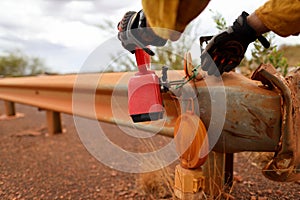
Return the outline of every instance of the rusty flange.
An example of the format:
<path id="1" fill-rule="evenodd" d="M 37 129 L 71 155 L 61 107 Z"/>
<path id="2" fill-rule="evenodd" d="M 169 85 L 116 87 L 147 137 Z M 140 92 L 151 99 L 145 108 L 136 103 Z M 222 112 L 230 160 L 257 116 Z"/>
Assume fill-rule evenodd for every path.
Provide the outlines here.
<path id="1" fill-rule="evenodd" d="M 272 180 L 281 182 L 292 181 L 300 180 L 300 152 L 299 148 L 300 140 L 300 134 L 299 130 L 300 124 L 300 116 L 298 86 L 298 82 L 300 78 L 300 71 L 299 69 L 289 75 L 288 75 L 286 79 L 279 74 L 273 66 L 269 64 L 270 65 L 261 65 L 255 72 L 252 77 L 252 79 L 259 80 L 264 84 L 278 91 L 282 98 L 282 115 L 281 134 L 280 141 L 278 145 L 278 149 L 275 154 L 273 159 L 267 164 L 263 170 L 263 175 Z"/>

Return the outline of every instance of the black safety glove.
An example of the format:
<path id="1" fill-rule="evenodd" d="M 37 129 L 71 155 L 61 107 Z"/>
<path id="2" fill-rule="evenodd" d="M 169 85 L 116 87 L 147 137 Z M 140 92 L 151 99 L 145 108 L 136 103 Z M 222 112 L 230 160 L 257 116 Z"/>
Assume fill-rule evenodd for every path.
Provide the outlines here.
<path id="1" fill-rule="evenodd" d="M 249 44 L 257 39 L 260 41 L 265 48 L 269 48 L 270 44 L 263 35 L 257 36 L 256 32 L 247 22 L 247 17 L 249 14 L 243 11 L 242 13 L 229 28 L 225 31 L 213 37 L 207 45 L 201 56 L 202 65 L 202 69 L 208 72 L 209 75 L 213 75 L 218 76 L 224 72 L 228 72 L 238 66 L 243 58 Z M 216 69 L 215 64 L 217 67 Z"/>
<path id="2" fill-rule="evenodd" d="M 156 35 L 150 27 L 147 27 L 147 23 L 146 18 L 143 12 L 143 10 L 142 10 L 138 12 L 130 11 L 125 14 L 123 18 L 118 24 L 118 31 L 119 29 L 118 37 L 121 42 L 123 47 L 132 53 L 136 52 L 135 51 L 135 48 L 138 47 L 144 49 L 148 54 L 153 55 L 155 54 L 145 46 L 149 45 L 160 46 L 164 46 L 166 43 L 168 41 Z"/>

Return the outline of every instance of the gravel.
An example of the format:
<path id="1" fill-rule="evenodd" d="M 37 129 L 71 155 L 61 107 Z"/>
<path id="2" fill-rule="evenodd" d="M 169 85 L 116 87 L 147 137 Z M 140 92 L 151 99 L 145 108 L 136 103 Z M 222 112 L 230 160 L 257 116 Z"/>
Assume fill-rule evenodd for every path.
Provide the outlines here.
<path id="1" fill-rule="evenodd" d="M 172 188 L 174 173 L 174 167 L 177 162 L 165 169 L 147 174 L 134 174 L 117 171 L 104 165 L 93 157 L 85 148 L 78 137 L 72 116 L 62 114 L 64 133 L 51 136 L 47 134 L 45 113 L 33 107 L 17 104 L 16 110 L 25 115 L 15 119 L 0 120 L 0 199 L 17 199 L 108 199 L 173 199 Z M 273 182 L 263 177 L 261 173 L 261 168 L 259 164 L 262 160 L 255 161 L 251 158 L 260 154 L 248 153 L 235 153 L 234 167 L 235 181 L 229 193 L 225 199 L 249 199 L 254 200 L 277 199 L 300 199 L 300 182 L 288 183 Z M 143 152 L 147 150 L 145 143 L 138 143 L 132 142 L 132 138 L 123 134 L 115 125 L 101 124 L 111 133 L 108 137 L 117 144 L 132 151 Z M 158 148 L 171 140 L 160 136 L 155 136 L 152 142 Z M 0 100 L 0 115 L 4 108 Z"/>

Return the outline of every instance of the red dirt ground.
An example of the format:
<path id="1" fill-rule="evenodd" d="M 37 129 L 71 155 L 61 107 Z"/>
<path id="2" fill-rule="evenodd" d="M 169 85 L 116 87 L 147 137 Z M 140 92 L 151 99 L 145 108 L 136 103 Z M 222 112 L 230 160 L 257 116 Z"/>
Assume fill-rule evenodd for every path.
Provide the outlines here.
<path id="1" fill-rule="evenodd" d="M 47 130 L 45 124 L 46 120 L 45 113 L 40 111 L 36 108 L 17 104 L 16 109 L 19 113 L 24 113 L 24 117 L 8 120 L 0 120 L 0 199 L 6 200 L 17 199 L 102 199 L 173 199 L 172 194 L 172 188 L 175 163 L 166 169 L 148 174 L 133 174 L 121 172 L 109 168 L 98 161 L 90 155 L 82 144 L 77 134 L 72 117 L 69 115 L 62 115 L 63 126 L 66 131 L 62 134 L 51 136 L 46 135 Z M 235 175 L 235 183 L 226 199 L 249 199 L 253 200 L 278 199 L 283 199 L 294 200 L 300 199 L 300 182 L 288 183 L 279 183 L 270 181 L 262 176 L 259 164 L 263 159 L 252 159 L 259 154 L 251 153 L 240 153 L 235 155 L 234 167 Z M 131 142 L 128 136 L 122 135 L 119 129 L 115 126 L 107 124 L 102 124 L 110 133 L 109 137 L 117 144 L 127 149 L 134 149 L 138 151 L 145 151 L 145 145 Z M 171 139 L 160 136 L 155 136 L 154 141 L 159 147 Z M 4 108 L 0 100 L 0 115 L 4 113 Z"/>

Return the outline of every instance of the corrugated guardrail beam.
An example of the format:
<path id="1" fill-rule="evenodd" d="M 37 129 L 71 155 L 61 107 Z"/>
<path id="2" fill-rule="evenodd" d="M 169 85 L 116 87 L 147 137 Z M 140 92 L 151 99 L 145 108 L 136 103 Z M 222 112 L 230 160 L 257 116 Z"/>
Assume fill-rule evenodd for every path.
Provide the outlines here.
<path id="1" fill-rule="evenodd" d="M 150 131 L 157 130 L 154 124 L 133 124 L 127 113 L 127 86 L 128 80 L 134 73 L 104 73 L 102 74 L 92 74 L 49 76 L 14 78 L 6 78 L 0 79 L 0 99 L 30 105 L 52 111 L 66 113 L 99 120 L 104 122 L 115 123 L 126 126 L 134 126 L 142 130 Z M 226 92 L 226 103 L 227 109 L 225 115 L 225 122 L 221 136 L 214 150 L 221 152 L 232 153 L 242 151 L 274 151 L 279 140 L 281 116 L 280 111 L 280 96 L 276 93 L 260 86 L 258 82 L 253 81 L 235 73 L 230 73 L 223 76 L 224 88 Z M 207 127 L 211 122 L 211 108 L 212 102 L 216 100 L 212 98 L 212 92 L 217 97 L 221 87 L 217 80 L 212 76 L 203 81 L 196 82 L 198 94 L 199 114 Z M 165 94 L 163 96 L 167 119 L 162 129 L 160 129 L 159 133 L 173 138 L 173 128 L 177 117 L 180 112 L 177 108 L 179 100 L 171 95 Z M 169 71 L 169 80 L 179 79 L 183 77 L 183 71 Z M 91 99 L 93 99 L 93 105 L 91 105 Z M 74 98 L 76 99 L 75 105 Z"/>

